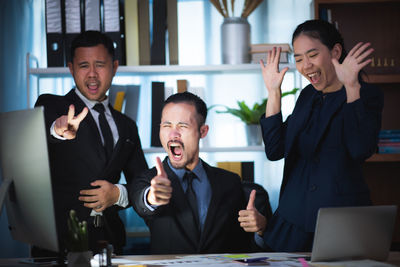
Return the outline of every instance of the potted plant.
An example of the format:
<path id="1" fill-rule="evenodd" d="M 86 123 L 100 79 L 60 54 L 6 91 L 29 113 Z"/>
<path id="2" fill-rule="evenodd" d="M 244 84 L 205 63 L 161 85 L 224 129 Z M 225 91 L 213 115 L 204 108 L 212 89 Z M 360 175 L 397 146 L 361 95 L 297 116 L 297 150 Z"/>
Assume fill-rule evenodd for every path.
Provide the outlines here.
<path id="1" fill-rule="evenodd" d="M 91 265 L 90 261 L 92 257 L 92 251 L 89 250 L 88 239 L 87 222 L 85 221 L 80 222 L 76 214 L 76 210 L 70 210 L 68 221 L 68 237 L 67 246 L 68 252 L 67 257 L 68 263 L 68 267 L 90 267 Z"/>
<path id="2" fill-rule="evenodd" d="M 209 109 L 216 107 L 221 106 L 225 108 L 225 110 L 217 110 L 216 113 L 228 113 L 237 117 L 243 121 L 246 125 L 246 132 L 248 139 L 248 145 L 260 145 L 262 141 L 261 132 L 259 128 L 259 122 L 260 118 L 265 112 L 267 102 L 269 98 L 264 98 L 261 103 L 255 103 L 251 109 L 244 101 L 237 101 L 238 108 L 231 108 L 224 105 L 212 105 Z M 294 88 L 293 90 L 286 92 L 282 93 L 282 97 L 289 95 L 294 95 L 300 88 Z"/>

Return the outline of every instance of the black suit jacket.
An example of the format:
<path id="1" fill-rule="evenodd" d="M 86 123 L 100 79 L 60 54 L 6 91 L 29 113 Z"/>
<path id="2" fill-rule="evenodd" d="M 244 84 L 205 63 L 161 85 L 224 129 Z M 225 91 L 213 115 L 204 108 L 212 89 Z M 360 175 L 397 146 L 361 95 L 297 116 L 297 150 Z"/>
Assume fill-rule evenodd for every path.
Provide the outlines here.
<path id="1" fill-rule="evenodd" d="M 163 163 L 164 168 L 171 182 L 173 190 L 171 199 L 169 204 L 160 206 L 153 211 L 149 210 L 144 203 L 144 195 L 145 191 L 150 185 L 150 181 L 156 174 L 156 168 L 146 171 L 141 175 L 131 184 L 130 195 L 133 206 L 139 215 L 143 217 L 150 229 L 151 235 L 151 250 L 152 254 L 211 253 L 250 251 L 250 241 L 253 235 L 245 232 L 240 226 L 238 220 L 238 214 L 239 210 L 244 209 L 246 204 L 239 176 L 231 172 L 210 166 L 203 161 L 203 165 L 208 177 L 211 186 L 212 194 L 202 234 L 198 243 L 195 236 L 196 231 L 194 220 L 187 200 L 178 178 L 169 166 L 166 158 Z"/>
<path id="2" fill-rule="evenodd" d="M 119 253 L 125 243 L 125 228 L 118 214 L 120 207 L 114 205 L 103 211 L 105 227 L 99 230 L 92 227 L 93 218 L 90 214 L 92 210 L 83 206 L 83 202 L 78 200 L 80 190 L 91 188 L 90 183 L 96 180 L 103 179 L 115 184 L 119 182 L 121 171 L 123 171 L 128 184 L 141 172 L 147 168 L 138 133 L 136 123 L 131 119 L 110 107 L 111 112 L 118 129 L 119 139 L 115 146 L 110 160 L 107 162 L 99 131 L 90 111 L 80 124 L 75 140 L 59 140 L 50 135 L 50 128 L 53 122 L 59 117 L 67 114 L 69 105 L 74 104 L 76 114 L 80 113 L 85 106 L 84 102 L 76 95 L 75 91 L 71 90 L 66 96 L 58 96 L 46 94 L 39 96 L 35 106 L 44 106 L 46 126 L 48 135 L 48 144 L 56 218 L 60 244 L 64 247 L 67 233 L 67 218 L 69 210 L 76 209 L 79 220 L 87 220 L 89 228 L 90 248 L 95 251 L 97 240 L 109 240 Z"/>

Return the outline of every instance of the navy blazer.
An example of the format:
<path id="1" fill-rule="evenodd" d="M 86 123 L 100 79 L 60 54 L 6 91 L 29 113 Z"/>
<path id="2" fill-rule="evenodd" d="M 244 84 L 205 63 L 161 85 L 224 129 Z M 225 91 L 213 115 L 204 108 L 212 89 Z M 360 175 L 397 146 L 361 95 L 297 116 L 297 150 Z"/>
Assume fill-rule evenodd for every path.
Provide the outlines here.
<path id="1" fill-rule="evenodd" d="M 167 157 L 163 162 L 164 168 L 171 182 L 173 192 L 169 204 L 160 206 L 153 211 L 147 208 L 144 202 L 144 195 L 145 191 L 150 185 L 151 180 L 157 173 L 156 168 L 153 168 L 143 174 L 132 183 L 130 193 L 131 201 L 133 206 L 139 215 L 143 217 L 150 230 L 151 236 L 151 250 L 152 254 L 180 254 L 233 252 L 248 251 L 250 248 L 250 242 L 253 235 L 245 232 L 240 226 L 238 219 L 238 211 L 246 208 L 245 197 L 241 185 L 240 178 L 238 175 L 219 168 L 211 167 L 203 161 L 203 165 L 208 177 L 211 186 L 212 194 L 210 204 L 208 209 L 203 232 L 198 243 L 196 236 L 197 229 L 196 229 L 192 213 L 181 185 L 179 179 L 167 164 Z"/>
<path id="2" fill-rule="evenodd" d="M 313 156 L 309 188 L 300 188 L 298 194 L 307 194 L 307 202 L 303 203 L 305 222 L 305 231 L 314 233 L 317 213 L 320 207 L 337 206 L 370 205 L 369 190 L 362 176 L 362 163 L 376 151 L 379 131 L 381 126 L 381 115 L 383 107 L 383 94 L 378 88 L 370 84 L 362 83 L 360 94 L 361 98 L 351 103 L 346 103 L 347 98 L 344 86 L 333 103 L 324 106 L 324 118 L 315 137 L 314 143 L 309 149 L 313 152 Z M 283 124 L 281 113 L 268 118 L 264 116 L 260 119 L 265 147 L 265 152 L 269 160 L 278 160 L 284 158 L 285 162 L 283 178 L 280 195 L 280 202 L 285 192 L 285 187 L 295 164 L 298 159 L 293 151 L 293 146 L 297 137 L 305 125 L 312 109 L 312 100 L 317 92 L 311 85 L 309 85 L 302 90 L 292 113 Z M 290 208 L 280 209 L 281 203 L 279 203 L 278 209 L 280 214 L 292 222 L 299 221 L 299 218 L 293 218 Z M 296 201 L 296 195 L 285 197 L 288 201 Z M 290 203 L 285 203 L 285 207 L 290 207 Z"/>
<path id="3" fill-rule="evenodd" d="M 75 209 L 79 220 L 87 220 L 89 228 L 90 247 L 96 252 L 97 246 L 96 241 L 105 239 L 112 243 L 119 253 L 125 242 L 125 228 L 118 214 L 120 207 L 114 205 L 102 212 L 105 220 L 105 229 L 92 229 L 94 219 L 90 215 L 92 209 L 84 207 L 82 202 L 78 200 L 80 190 L 91 188 L 90 183 L 98 179 L 106 180 L 114 184 L 119 182 L 121 173 L 123 170 L 127 183 L 130 183 L 139 173 L 148 168 L 141 146 L 136 123 L 126 116 L 110 107 L 111 112 L 117 126 L 119 137 L 109 161 L 107 162 L 99 131 L 90 111 L 80 124 L 75 140 L 60 140 L 50 135 L 50 128 L 53 122 L 59 117 L 67 114 L 70 103 L 75 105 L 75 115 L 79 114 L 85 106 L 83 102 L 72 89 L 66 96 L 59 96 L 47 94 L 39 96 L 35 106 L 44 106 L 49 155 L 57 225 L 61 246 L 64 247 L 67 233 L 67 217 L 70 209 Z"/>

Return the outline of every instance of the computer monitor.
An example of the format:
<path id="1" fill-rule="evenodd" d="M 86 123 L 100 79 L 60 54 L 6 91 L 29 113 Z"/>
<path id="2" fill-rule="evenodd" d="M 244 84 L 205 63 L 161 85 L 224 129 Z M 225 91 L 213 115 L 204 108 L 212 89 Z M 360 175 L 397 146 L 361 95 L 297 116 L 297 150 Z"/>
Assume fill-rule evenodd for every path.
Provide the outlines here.
<path id="1" fill-rule="evenodd" d="M 0 189 L 0 215 L 4 202 L 6 208 L 10 231 L 13 239 L 58 253 L 59 249 L 57 236 L 50 171 L 45 126 L 43 107 L 38 108 L 2 113 L 0 113 L 0 165 L 2 182 Z"/>

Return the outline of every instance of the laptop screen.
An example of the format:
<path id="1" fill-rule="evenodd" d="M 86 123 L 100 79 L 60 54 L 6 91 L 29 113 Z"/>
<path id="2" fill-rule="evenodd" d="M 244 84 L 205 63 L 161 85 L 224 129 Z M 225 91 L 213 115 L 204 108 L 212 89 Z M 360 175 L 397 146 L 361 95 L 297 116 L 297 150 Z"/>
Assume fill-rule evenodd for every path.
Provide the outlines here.
<path id="1" fill-rule="evenodd" d="M 396 206 L 362 206 L 358 207 L 348 207 L 320 208 L 318 215 L 312 251 L 311 261 L 327 261 L 353 259 L 367 259 L 383 261 L 387 260 L 389 252 L 393 234 L 397 208 Z"/>

